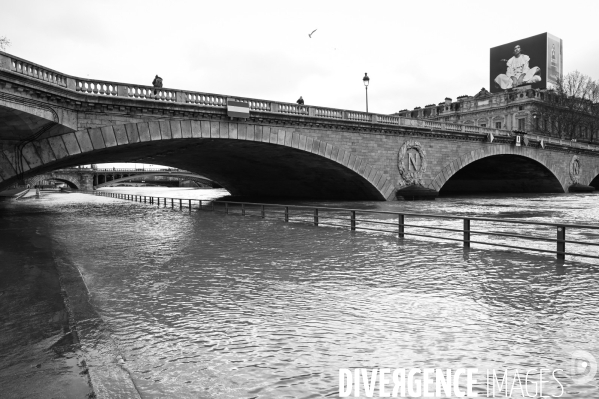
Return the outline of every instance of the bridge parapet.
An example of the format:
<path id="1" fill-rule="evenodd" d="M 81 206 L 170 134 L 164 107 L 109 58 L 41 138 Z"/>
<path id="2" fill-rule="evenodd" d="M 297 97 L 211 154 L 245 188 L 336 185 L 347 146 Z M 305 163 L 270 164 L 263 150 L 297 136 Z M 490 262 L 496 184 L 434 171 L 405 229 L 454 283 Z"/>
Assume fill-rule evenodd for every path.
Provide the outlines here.
<path id="1" fill-rule="evenodd" d="M 53 84 L 63 87 L 67 87 L 67 75 L 61 73 L 26 60 L 3 53 L 0 52 L 0 66 L 5 69 Z"/>
<path id="2" fill-rule="evenodd" d="M 513 137 L 514 133 L 508 130 L 485 127 L 465 125 L 392 115 L 379 114 L 356 111 L 272 101 L 267 100 L 200 92 L 164 88 L 81 78 L 58 72 L 4 52 L 0 52 L 0 69 L 6 70 L 44 81 L 84 95 L 92 96 L 131 99 L 152 102 L 160 102 L 226 110 L 227 104 L 227 99 L 248 103 L 251 113 L 284 114 L 294 116 L 302 116 L 327 120 L 344 121 L 402 127 L 431 129 L 441 132 L 473 134 L 484 135 L 492 134 L 498 137 Z M 545 143 L 587 150 L 595 150 L 599 151 L 599 147 L 563 140 L 558 140 L 546 136 L 534 135 L 533 137 L 539 141 L 543 139 Z"/>
<path id="3" fill-rule="evenodd" d="M 133 168 L 95 168 L 97 169 L 86 167 L 75 167 L 71 168 L 64 168 L 58 169 L 62 171 L 75 172 L 87 172 L 97 173 L 121 172 L 138 173 L 147 173 L 166 172 L 189 173 L 194 173 L 182 169 L 174 168 L 149 168 L 145 169 Z"/>
<path id="4" fill-rule="evenodd" d="M 181 169 L 175 168 L 166 168 L 144 169 L 120 168 L 98 168 L 92 170 L 95 172 L 138 172 L 148 173 L 161 172 L 174 172 L 189 173 L 193 173 Z"/>

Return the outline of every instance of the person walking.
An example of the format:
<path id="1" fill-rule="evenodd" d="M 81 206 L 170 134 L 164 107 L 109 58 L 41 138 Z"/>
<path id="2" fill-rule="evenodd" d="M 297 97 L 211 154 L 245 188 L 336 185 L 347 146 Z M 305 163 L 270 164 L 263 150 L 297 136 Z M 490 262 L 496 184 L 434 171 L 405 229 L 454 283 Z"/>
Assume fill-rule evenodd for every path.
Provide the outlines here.
<path id="1" fill-rule="evenodd" d="M 157 75 L 156 75 L 152 83 L 153 87 L 155 88 L 154 91 L 154 95 L 158 94 L 157 93 L 157 88 L 162 88 L 163 86 L 163 79 Z"/>
<path id="2" fill-rule="evenodd" d="M 302 105 L 304 105 L 304 101 L 301 95 L 300 97 L 297 101 L 297 104 Z"/>

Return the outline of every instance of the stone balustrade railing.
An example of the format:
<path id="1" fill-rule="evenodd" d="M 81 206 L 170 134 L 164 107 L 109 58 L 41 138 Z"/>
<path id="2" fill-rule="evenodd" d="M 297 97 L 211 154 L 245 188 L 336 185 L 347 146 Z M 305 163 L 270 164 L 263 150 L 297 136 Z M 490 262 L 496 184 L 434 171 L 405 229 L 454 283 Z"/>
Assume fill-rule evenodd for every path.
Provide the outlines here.
<path id="1" fill-rule="evenodd" d="M 0 51 L 0 68 L 21 74 L 88 95 L 127 98 L 150 101 L 189 104 L 205 107 L 226 109 L 228 99 L 249 103 L 250 111 L 294 115 L 335 120 L 341 120 L 397 126 L 422 128 L 440 131 L 485 135 L 492 134 L 496 136 L 514 136 L 513 132 L 506 130 L 412 118 L 395 115 L 386 115 L 313 106 L 279 102 L 208 93 L 195 92 L 122 83 L 92 80 L 69 76 Z M 596 146 L 537 135 L 528 136 L 539 140 L 543 139 L 546 144 L 552 144 L 577 148 L 599 150 Z"/>
<path id="2" fill-rule="evenodd" d="M 150 168 L 142 169 L 120 168 L 97 168 L 92 170 L 95 172 L 104 172 L 108 173 L 113 172 L 128 172 L 132 173 L 135 172 L 139 173 L 140 172 L 146 173 L 165 172 L 170 172 L 187 173 L 194 174 L 185 170 L 174 168 L 158 168 L 154 169 Z"/>
<path id="3" fill-rule="evenodd" d="M 158 88 L 143 86 L 137 86 L 127 85 L 127 96 L 133 98 L 153 100 L 163 101 L 170 102 L 177 102 L 177 90 Z"/>
<path id="4" fill-rule="evenodd" d="M 66 84 L 67 76 L 62 74 L 21 59 L 12 58 L 10 62 L 11 70 L 38 79 L 61 86 L 66 87 L 67 83 Z"/>
<path id="5" fill-rule="evenodd" d="M 88 80 L 76 79 L 75 82 L 75 90 L 82 93 L 99 95 L 110 96 L 118 96 L 118 87 L 115 83 L 109 82 L 105 82 Z"/>

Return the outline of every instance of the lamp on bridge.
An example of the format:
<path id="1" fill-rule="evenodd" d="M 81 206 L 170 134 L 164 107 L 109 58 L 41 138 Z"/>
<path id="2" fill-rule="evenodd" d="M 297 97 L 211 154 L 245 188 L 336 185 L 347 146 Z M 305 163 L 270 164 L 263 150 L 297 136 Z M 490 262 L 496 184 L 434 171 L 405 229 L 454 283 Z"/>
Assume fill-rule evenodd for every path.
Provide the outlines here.
<path id="1" fill-rule="evenodd" d="M 365 86 L 366 94 L 366 112 L 368 112 L 368 96 L 367 91 L 369 83 L 369 79 L 370 80 L 366 72 L 364 78 L 363 76 L 363 81 Z"/>

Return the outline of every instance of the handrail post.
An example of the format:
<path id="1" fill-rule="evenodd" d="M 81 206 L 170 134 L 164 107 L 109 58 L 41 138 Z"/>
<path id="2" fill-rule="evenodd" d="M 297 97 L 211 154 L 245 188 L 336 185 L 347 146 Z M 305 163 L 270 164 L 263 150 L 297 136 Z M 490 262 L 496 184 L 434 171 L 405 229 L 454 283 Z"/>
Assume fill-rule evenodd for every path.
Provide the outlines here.
<path id="1" fill-rule="evenodd" d="M 319 213 L 318 208 L 315 208 L 314 211 L 314 226 L 318 226 L 319 222 Z"/>
<path id="2" fill-rule="evenodd" d="M 171 198 L 171 209 L 174 209 L 174 200 L 175 199 Z"/>
<path id="3" fill-rule="evenodd" d="M 212 200 L 211 205 L 211 210 L 214 211 L 214 202 L 216 201 Z"/>
<path id="4" fill-rule="evenodd" d="M 352 210 L 351 213 L 351 230 L 354 231 L 356 230 L 356 212 Z"/>
<path id="5" fill-rule="evenodd" d="M 179 199 L 180 212 L 181 210 L 182 212 L 182 199 Z"/>
<path id="6" fill-rule="evenodd" d="M 199 200 L 199 207 L 200 211 L 202 208 L 202 204 L 203 200 Z"/>
<path id="7" fill-rule="evenodd" d="M 464 218 L 463 223 L 464 229 L 463 234 L 464 248 L 470 248 L 470 219 L 466 218 Z"/>
<path id="8" fill-rule="evenodd" d="M 289 220 L 289 207 L 287 206 L 285 206 L 285 220 L 283 221 L 288 222 Z"/>
<path id="9" fill-rule="evenodd" d="M 229 203 L 227 202 L 225 202 L 225 214 L 228 214 L 229 212 Z"/>
<path id="10" fill-rule="evenodd" d="M 192 207 L 191 200 L 192 199 L 188 200 L 189 210 L 190 213 L 192 211 Z"/>
<path id="11" fill-rule="evenodd" d="M 263 205 L 261 205 L 261 217 L 264 218 L 265 218 L 265 206 Z"/>
<path id="12" fill-rule="evenodd" d="M 404 238 L 405 228 L 405 215 L 403 214 L 398 214 L 398 237 L 400 238 Z"/>
<path id="13" fill-rule="evenodd" d="M 245 216 L 245 204 L 243 203 L 241 203 L 241 210 L 242 216 Z"/>
<path id="14" fill-rule="evenodd" d="M 557 229 L 557 259 L 561 260 L 565 260 L 565 244 L 566 227 L 564 226 L 558 226 Z"/>

